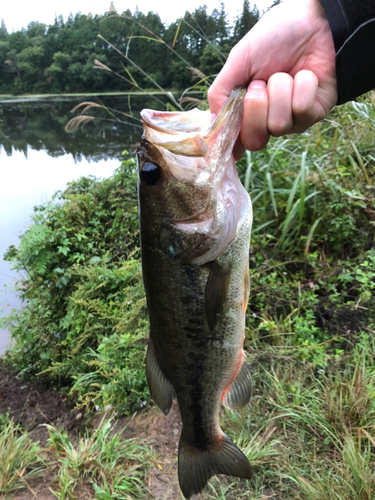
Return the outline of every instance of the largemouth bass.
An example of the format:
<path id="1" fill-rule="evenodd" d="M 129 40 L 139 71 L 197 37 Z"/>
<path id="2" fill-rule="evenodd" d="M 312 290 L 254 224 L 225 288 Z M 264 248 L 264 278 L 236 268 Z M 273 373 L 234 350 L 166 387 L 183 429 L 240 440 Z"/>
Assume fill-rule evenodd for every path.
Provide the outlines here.
<path id="1" fill-rule="evenodd" d="M 170 411 L 174 394 L 177 398 L 183 424 L 178 451 L 178 471 L 180 487 L 186 498 L 201 491 L 211 476 L 219 473 L 245 478 L 251 478 L 251 467 L 246 457 L 221 430 L 219 420 L 221 402 L 233 408 L 241 408 L 250 401 L 252 386 L 250 372 L 243 349 L 246 308 L 249 294 L 249 247 L 252 218 L 251 202 L 238 177 L 232 152 L 239 130 L 242 116 L 244 89 L 235 89 L 212 125 L 210 111 L 160 112 L 146 109 L 141 112 L 144 132 L 138 151 L 140 226 L 143 275 L 150 321 L 150 337 L 146 361 L 146 375 L 152 398 L 166 415 Z"/>

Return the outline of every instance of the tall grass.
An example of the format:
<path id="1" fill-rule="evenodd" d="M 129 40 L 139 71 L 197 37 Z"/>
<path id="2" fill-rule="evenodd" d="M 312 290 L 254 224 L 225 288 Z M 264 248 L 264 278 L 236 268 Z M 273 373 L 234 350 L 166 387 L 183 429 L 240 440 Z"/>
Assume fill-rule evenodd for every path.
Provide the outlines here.
<path id="1" fill-rule="evenodd" d="M 375 407 L 374 400 L 375 378 L 374 373 L 365 369 L 366 357 L 373 354 L 374 340 L 364 342 L 350 355 L 343 357 L 326 372 L 317 372 L 309 364 L 297 362 L 292 358 L 274 359 L 252 366 L 256 390 L 251 407 L 239 412 L 227 410 L 223 413 L 223 427 L 244 451 L 253 466 L 254 475 L 251 481 L 232 481 L 227 478 L 214 479 L 202 498 L 224 498 L 229 499 L 244 498 L 255 500 L 270 498 L 321 500 L 369 500 L 375 498 L 375 463 L 373 431 L 375 427 Z"/>
<path id="2" fill-rule="evenodd" d="M 375 156 L 373 150 L 371 127 L 375 124 L 375 115 L 373 102 L 374 94 L 370 94 L 359 103 L 350 103 L 334 111 L 331 117 L 313 127 L 297 138 L 293 136 L 271 140 L 268 148 L 258 152 L 248 153 L 239 165 L 242 180 L 252 199 L 256 216 L 254 227 L 254 234 L 272 234 L 275 246 L 284 251 L 304 242 L 306 255 L 313 241 L 321 242 L 328 225 L 332 225 L 326 218 L 331 215 L 336 217 L 335 238 L 342 242 L 350 236 L 347 232 L 350 228 L 343 213 L 352 206 L 368 207 L 372 210 L 372 181 Z"/>
<path id="3" fill-rule="evenodd" d="M 152 460 L 152 454 L 150 448 L 143 444 L 136 443 L 132 440 L 124 439 L 122 435 L 123 430 L 114 432 L 114 420 L 103 417 L 96 429 L 80 438 L 77 443 L 73 443 L 65 431 L 61 431 L 50 425 L 47 426 L 51 451 L 57 456 L 58 464 L 58 471 L 55 477 L 56 489 L 52 492 L 60 500 L 90 496 L 100 500 L 115 498 L 121 500 L 144 498 L 144 487 L 145 473 Z"/>
<path id="4" fill-rule="evenodd" d="M 14 422 L 8 414 L 0 415 L 0 494 L 8 494 L 14 492 L 19 489 L 28 487 L 28 481 L 41 475 L 45 465 L 40 455 L 41 449 L 38 443 L 33 442 L 30 438 L 30 433 L 24 431 L 18 426 Z"/>

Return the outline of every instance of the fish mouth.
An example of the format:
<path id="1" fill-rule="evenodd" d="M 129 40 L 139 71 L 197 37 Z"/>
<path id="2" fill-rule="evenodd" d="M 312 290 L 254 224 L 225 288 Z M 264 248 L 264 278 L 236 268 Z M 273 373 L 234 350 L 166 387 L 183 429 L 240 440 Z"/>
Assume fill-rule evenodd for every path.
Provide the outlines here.
<path id="1" fill-rule="evenodd" d="M 208 182 L 210 178 L 217 182 L 222 178 L 226 164 L 232 154 L 233 148 L 238 136 L 242 119 L 243 98 L 246 92 L 244 88 L 239 87 L 234 89 L 218 116 L 212 121 L 212 116 L 209 110 L 203 111 L 196 108 L 190 111 L 176 112 L 167 112 L 144 109 L 141 113 L 141 118 L 144 128 L 143 140 L 155 146 L 163 156 L 166 164 L 174 177 L 181 182 Z"/>
<path id="2" fill-rule="evenodd" d="M 210 126 L 210 114 L 208 111 L 204 112 L 196 109 L 185 112 L 163 112 L 146 109 L 141 112 L 141 117 L 144 127 L 144 133 L 143 138 L 154 145 L 167 150 L 174 154 L 190 157 L 204 157 L 207 153 L 207 146 L 204 137 Z"/>
<path id="3" fill-rule="evenodd" d="M 144 128 L 144 139 L 157 146 L 162 147 L 178 155 L 193 156 L 204 156 L 207 151 L 208 143 L 212 141 L 223 128 L 233 124 L 233 119 L 238 122 L 242 119 L 242 102 L 245 95 L 246 91 L 243 87 L 237 87 L 231 93 L 228 99 L 222 109 L 212 123 L 212 116 L 209 110 L 202 111 L 197 108 L 189 111 L 175 112 L 157 111 L 149 109 L 145 109 L 141 111 L 141 118 Z M 237 134 L 234 134 L 234 130 L 230 127 L 229 135 L 237 135 L 232 143 L 234 144 L 240 128 L 237 126 Z"/>

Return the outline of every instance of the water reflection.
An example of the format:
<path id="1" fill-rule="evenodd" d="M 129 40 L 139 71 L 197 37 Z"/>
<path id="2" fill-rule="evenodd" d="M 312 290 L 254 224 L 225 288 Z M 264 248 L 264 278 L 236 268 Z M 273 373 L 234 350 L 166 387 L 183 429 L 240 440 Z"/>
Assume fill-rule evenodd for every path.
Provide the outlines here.
<path id="1" fill-rule="evenodd" d="M 9 157 L 16 151 L 23 152 L 26 157 L 30 148 L 37 151 L 46 151 L 50 157 L 57 157 L 71 154 L 75 161 L 81 161 L 83 157 L 89 160 L 98 161 L 108 158 L 120 157 L 124 149 L 133 150 L 139 141 L 141 130 L 141 126 L 138 118 L 140 110 L 145 107 L 161 108 L 161 104 L 151 98 L 133 96 L 131 97 L 118 96 L 101 98 L 89 97 L 49 99 L 17 100 L 12 99 L 0 101 L 0 145 Z M 123 115 L 118 115 L 122 123 L 115 121 L 114 116 L 111 112 L 103 110 L 97 108 L 87 113 L 96 116 L 95 120 L 90 121 L 85 127 L 69 134 L 65 132 L 64 127 L 73 116 L 71 110 L 84 100 L 101 104 L 134 116 L 134 119 Z"/>
<path id="2" fill-rule="evenodd" d="M 20 306 L 19 301 L 14 292 L 14 284 L 17 278 L 9 263 L 2 259 L 5 250 L 11 245 L 19 245 L 19 235 L 26 230 L 34 207 L 50 199 L 57 190 L 63 190 L 68 182 L 84 175 L 94 175 L 101 178 L 109 177 L 120 164 L 122 151 L 126 149 L 132 151 L 139 141 L 141 131 L 139 122 L 120 124 L 112 121 L 94 120 L 73 134 L 67 134 L 63 128 L 72 116 L 70 110 L 77 104 L 82 102 L 82 98 L 22 101 L 0 101 L 0 317 L 9 312 L 11 308 Z M 107 105 L 118 109 L 129 110 L 126 97 L 101 100 Z M 154 103 L 138 99 L 132 99 L 132 110 L 136 117 L 142 108 L 148 106 L 156 107 Z M 0 329 L 0 356 L 4 351 L 9 341 L 8 332 Z M 102 118 L 111 119 L 110 115 L 101 113 Z"/>

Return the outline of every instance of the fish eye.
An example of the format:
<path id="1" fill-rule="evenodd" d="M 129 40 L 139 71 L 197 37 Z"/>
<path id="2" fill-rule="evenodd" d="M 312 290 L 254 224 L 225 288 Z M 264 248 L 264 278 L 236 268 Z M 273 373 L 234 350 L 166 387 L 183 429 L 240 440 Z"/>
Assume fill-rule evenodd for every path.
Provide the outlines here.
<path id="1" fill-rule="evenodd" d="M 141 180 L 148 185 L 156 185 L 159 180 L 161 176 L 161 168 L 157 165 L 153 163 L 149 162 L 145 162 L 140 172 Z"/>

